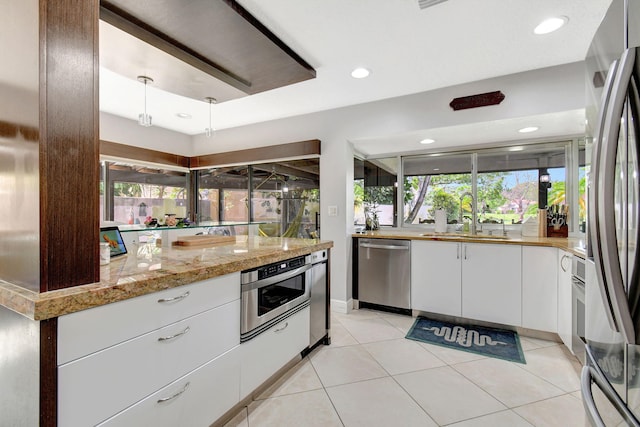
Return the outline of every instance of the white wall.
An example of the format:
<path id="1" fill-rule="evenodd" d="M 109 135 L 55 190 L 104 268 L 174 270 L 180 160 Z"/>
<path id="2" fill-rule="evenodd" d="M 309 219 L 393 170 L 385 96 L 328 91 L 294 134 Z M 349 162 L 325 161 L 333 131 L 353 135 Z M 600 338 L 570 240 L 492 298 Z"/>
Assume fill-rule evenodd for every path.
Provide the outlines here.
<path id="1" fill-rule="evenodd" d="M 150 127 L 145 127 L 141 126 L 135 121 L 102 112 L 100 114 L 100 139 L 103 140 L 143 148 L 187 156 L 190 156 L 193 151 L 193 144 L 191 136 L 154 126 Z"/>
<path id="2" fill-rule="evenodd" d="M 353 148 L 350 141 L 361 138 L 379 137 L 417 130 L 572 110 L 584 108 L 584 77 L 582 63 L 574 63 L 461 85 L 444 89 L 310 114 L 217 131 L 213 140 L 200 135 L 192 137 L 192 156 L 314 139 L 321 139 L 321 238 L 335 241 L 332 256 L 331 277 L 332 309 L 339 311 L 350 309 L 351 291 L 351 235 L 353 231 Z M 447 105 L 454 97 L 500 90 L 506 95 L 505 102 L 497 106 L 455 112 Z M 337 206 L 338 217 L 328 217 L 328 206 Z M 104 138 L 116 142 L 124 141 L 106 136 L 115 133 L 104 128 Z M 183 154 L 167 145 L 164 147 L 147 147 Z M 102 123 L 100 127 L 116 124 L 112 121 Z"/>

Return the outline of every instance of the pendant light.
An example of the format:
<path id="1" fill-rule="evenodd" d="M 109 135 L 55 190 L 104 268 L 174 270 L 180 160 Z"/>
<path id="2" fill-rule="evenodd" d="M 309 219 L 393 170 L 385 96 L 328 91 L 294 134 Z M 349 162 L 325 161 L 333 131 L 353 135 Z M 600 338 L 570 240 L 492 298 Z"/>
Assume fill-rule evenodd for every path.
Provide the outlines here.
<path id="1" fill-rule="evenodd" d="M 144 83 L 144 113 L 139 114 L 139 117 L 138 121 L 139 125 L 143 126 L 148 127 L 152 126 L 152 116 L 147 113 L 147 84 L 153 82 L 152 78 L 145 76 L 137 76 L 137 80 Z"/>
<path id="2" fill-rule="evenodd" d="M 214 136 L 214 129 L 212 125 L 212 104 L 216 103 L 217 101 L 215 98 L 211 97 L 206 97 L 205 99 L 209 104 L 209 126 L 205 129 L 205 133 L 206 137 L 210 138 Z"/>

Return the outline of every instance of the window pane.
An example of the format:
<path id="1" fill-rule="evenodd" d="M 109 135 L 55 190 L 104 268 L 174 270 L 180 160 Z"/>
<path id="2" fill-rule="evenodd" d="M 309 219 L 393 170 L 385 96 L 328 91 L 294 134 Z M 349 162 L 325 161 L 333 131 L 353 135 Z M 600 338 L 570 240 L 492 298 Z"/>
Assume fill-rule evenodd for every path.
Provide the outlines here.
<path id="1" fill-rule="evenodd" d="M 249 222 L 248 195 L 248 166 L 236 166 L 234 167 L 225 167 L 202 170 L 197 171 L 197 184 L 198 192 L 197 215 L 197 222 L 210 221 L 224 221 Z"/>
<path id="2" fill-rule="evenodd" d="M 447 222 L 451 224 L 461 223 L 463 216 L 470 216 L 472 207 L 471 200 L 467 195 L 471 194 L 472 188 L 472 156 L 468 154 L 456 154 L 452 155 L 437 155 L 415 156 L 403 158 L 404 176 L 404 224 L 433 224 L 436 209 L 444 209 L 447 214 Z"/>
<path id="3" fill-rule="evenodd" d="M 551 204 L 565 204 L 565 143 L 528 145 L 506 149 L 479 151 L 478 156 L 478 177 L 477 188 L 479 204 L 478 209 L 478 220 L 483 223 L 519 224 L 529 217 L 536 217 L 539 206 L 543 208 Z M 541 175 L 548 175 L 548 182 L 541 182 Z"/>
<path id="4" fill-rule="evenodd" d="M 166 215 L 172 214 L 179 218 L 184 218 L 188 216 L 187 184 L 189 174 L 185 172 L 152 168 L 132 164 L 114 163 L 107 163 L 109 168 L 109 181 L 113 196 L 111 219 L 115 221 L 130 224 L 143 224 L 152 218 L 156 218 L 162 223 Z"/>
<path id="5" fill-rule="evenodd" d="M 396 226 L 397 177 L 399 166 L 397 157 L 387 158 L 363 161 L 358 159 L 354 159 L 354 220 L 356 224 L 365 225 L 366 215 L 375 215 L 378 219 L 379 226 Z"/>
<path id="6" fill-rule="evenodd" d="M 319 233 L 319 159 L 305 159 L 273 163 L 252 165 L 253 188 L 252 199 L 252 209 L 253 221 L 266 223 L 260 225 L 261 233 L 271 236 L 298 237 L 302 238 L 317 237 Z"/>

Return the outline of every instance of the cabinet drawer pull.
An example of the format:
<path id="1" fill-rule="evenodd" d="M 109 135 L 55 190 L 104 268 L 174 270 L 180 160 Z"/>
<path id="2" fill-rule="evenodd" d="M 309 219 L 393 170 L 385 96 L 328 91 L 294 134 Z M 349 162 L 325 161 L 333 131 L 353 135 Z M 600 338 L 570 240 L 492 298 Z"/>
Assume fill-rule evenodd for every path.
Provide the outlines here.
<path id="1" fill-rule="evenodd" d="M 274 329 L 274 332 L 277 333 L 278 333 L 284 330 L 288 327 L 288 322 L 286 322 L 284 326 L 278 329 Z"/>
<path id="2" fill-rule="evenodd" d="M 188 326 L 183 330 L 173 335 L 164 337 L 159 337 L 158 340 L 159 342 L 171 340 L 183 335 L 189 332 L 190 328 Z"/>
<path id="3" fill-rule="evenodd" d="M 567 270 L 564 265 L 564 260 L 570 258 L 566 255 L 563 255 L 560 262 L 561 269 L 565 272 L 567 272 Z"/>
<path id="4" fill-rule="evenodd" d="M 156 403 L 162 403 L 173 400 L 181 395 L 189 388 L 191 382 L 187 382 L 181 390 L 172 395 L 168 397 L 158 399 Z"/>
<path id="5" fill-rule="evenodd" d="M 162 298 L 157 300 L 158 303 L 168 303 L 178 301 L 183 299 L 189 296 L 190 294 L 190 292 L 188 291 L 183 294 L 175 297 L 169 298 Z"/>

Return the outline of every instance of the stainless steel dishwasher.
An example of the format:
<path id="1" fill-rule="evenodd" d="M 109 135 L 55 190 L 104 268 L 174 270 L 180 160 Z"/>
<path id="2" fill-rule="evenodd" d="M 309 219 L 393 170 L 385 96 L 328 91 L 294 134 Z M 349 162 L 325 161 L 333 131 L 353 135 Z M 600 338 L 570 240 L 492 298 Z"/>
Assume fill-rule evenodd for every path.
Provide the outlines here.
<path id="1" fill-rule="evenodd" d="M 383 239 L 372 239 L 360 238 L 358 248 L 358 299 L 360 303 L 369 303 L 389 307 L 409 310 L 411 306 L 410 299 L 410 265 L 411 261 L 409 240 Z"/>

